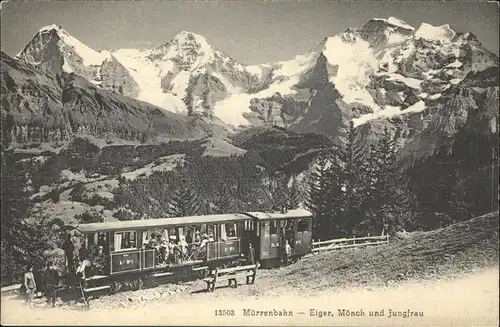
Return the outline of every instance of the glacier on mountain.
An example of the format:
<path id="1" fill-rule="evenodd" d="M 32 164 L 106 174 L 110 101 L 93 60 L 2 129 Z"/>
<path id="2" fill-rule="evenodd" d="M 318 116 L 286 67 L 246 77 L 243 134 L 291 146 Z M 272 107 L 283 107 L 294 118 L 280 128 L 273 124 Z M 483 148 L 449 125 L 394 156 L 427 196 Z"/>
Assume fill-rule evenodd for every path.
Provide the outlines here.
<path id="1" fill-rule="evenodd" d="M 337 74 L 330 76 L 330 80 L 343 96 L 343 101 L 348 103 L 355 102 L 361 103 L 370 107 L 375 111 L 380 109 L 366 89 L 366 87 L 370 81 L 370 75 L 376 71 L 378 64 L 378 60 L 367 42 L 357 37 L 353 42 L 346 42 L 339 36 L 334 36 L 327 39 L 323 53 L 330 64 L 338 66 Z"/>
<path id="2" fill-rule="evenodd" d="M 89 47 L 71 35 L 66 31 L 60 27 L 53 24 L 41 28 L 39 33 L 41 33 L 53 30 L 57 31 L 59 37 L 61 42 L 66 45 L 72 47 L 77 54 L 83 59 L 83 64 L 87 66 L 96 65 L 101 65 L 104 60 L 105 60 L 109 53 L 108 51 L 99 52 Z"/>
<path id="3" fill-rule="evenodd" d="M 455 32 L 452 30 L 448 24 L 446 24 L 439 26 L 434 26 L 423 22 L 415 33 L 415 38 L 421 38 L 433 41 L 449 42 L 455 36 Z"/>
<path id="4" fill-rule="evenodd" d="M 414 27 L 413 27 L 407 23 L 397 18 L 391 16 L 387 19 L 381 18 L 375 18 L 372 20 L 376 20 L 383 21 L 391 25 L 393 25 L 401 28 L 410 30 L 414 30 Z"/>
<path id="5" fill-rule="evenodd" d="M 420 111 L 425 104 L 422 99 L 432 100 L 438 94 L 461 82 L 470 70 L 483 67 L 490 57 L 474 57 L 467 53 L 480 46 L 472 33 L 457 34 L 448 25 L 434 26 L 423 22 L 417 29 L 394 17 L 372 19 L 367 24 L 324 39 L 315 49 L 289 60 L 259 65 L 246 65 L 213 48 L 204 37 L 187 31 L 180 32 L 169 41 L 153 49 L 120 49 L 105 51 L 97 51 L 87 46 L 56 25 L 49 25 L 40 29 L 31 44 L 19 53 L 19 57 L 34 64 L 45 64 L 57 72 L 75 73 L 82 76 L 94 84 L 155 105 L 170 111 L 187 114 L 199 114 L 209 117 L 216 117 L 233 126 L 250 125 L 257 121 L 270 123 L 287 121 L 296 124 L 318 124 L 321 120 L 320 110 L 327 112 L 338 105 L 359 125 L 372 119 Z M 56 41 L 62 60 L 58 69 L 55 58 L 47 58 L 41 43 L 48 43 Z M 251 102 L 255 99 L 271 101 L 255 111 Z M 310 113 L 311 119 L 302 119 Z"/>

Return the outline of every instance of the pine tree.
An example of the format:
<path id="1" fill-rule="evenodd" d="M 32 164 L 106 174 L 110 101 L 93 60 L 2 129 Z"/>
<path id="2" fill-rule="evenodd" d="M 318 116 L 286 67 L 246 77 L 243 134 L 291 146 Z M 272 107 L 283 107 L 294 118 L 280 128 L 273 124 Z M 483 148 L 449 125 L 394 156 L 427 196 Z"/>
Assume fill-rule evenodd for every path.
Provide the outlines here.
<path id="1" fill-rule="evenodd" d="M 326 229 L 331 212 L 329 211 L 328 196 L 330 186 L 327 178 L 329 169 L 326 157 L 321 157 L 316 159 L 314 166 L 310 174 L 308 184 L 308 198 L 306 201 L 306 206 L 313 214 L 314 219 L 313 224 L 313 234 L 325 239 L 327 236 L 327 229 Z"/>
<path id="2" fill-rule="evenodd" d="M 52 236 L 49 229 L 46 225 L 46 218 L 44 217 L 34 224 L 29 224 L 26 220 L 30 209 L 27 191 L 25 187 L 27 181 L 27 177 L 24 170 L 14 162 L 7 161 L 7 155 L 2 152 L 1 199 L 1 249 L 2 257 L 1 274 L 2 284 L 7 284 L 14 281 L 19 281 L 27 263 L 34 264 L 43 259 L 44 251 L 50 246 L 49 242 Z"/>
<path id="3" fill-rule="evenodd" d="M 216 196 L 213 202 L 214 204 L 217 209 L 215 209 L 216 213 L 222 214 L 234 212 L 235 210 L 235 205 L 232 194 L 231 193 L 229 188 L 226 183 L 221 183 L 218 188 L 219 188 L 218 194 Z"/>
<path id="4" fill-rule="evenodd" d="M 287 209 L 296 209 L 300 207 L 301 203 L 301 197 L 299 188 L 298 184 L 296 180 L 293 180 L 292 185 L 289 191 L 289 195 L 287 205 Z"/>
<path id="5" fill-rule="evenodd" d="M 166 210 L 168 215 L 171 217 L 177 217 L 190 216 L 199 214 L 202 210 L 201 206 L 201 202 L 195 189 L 187 180 L 181 185 L 180 185 L 174 193 Z"/>
<path id="6" fill-rule="evenodd" d="M 318 157 L 310 174 L 308 185 L 308 197 L 305 202 L 306 207 L 314 214 L 313 233 L 323 239 L 329 239 L 339 234 L 339 221 L 342 211 L 342 185 L 341 166 L 339 157 L 335 153 L 331 155 Z"/>
<path id="7" fill-rule="evenodd" d="M 278 211 L 284 209 L 288 207 L 289 199 L 290 194 L 289 193 L 288 187 L 285 178 L 286 177 L 280 176 L 277 180 L 272 183 L 275 185 L 274 189 L 272 191 L 273 204 L 274 208 L 273 209 Z"/>
<path id="8" fill-rule="evenodd" d="M 363 182 L 366 173 L 363 169 L 364 157 L 364 153 L 363 144 L 351 120 L 347 134 L 347 141 L 345 146 L 340 153 L 343 164 L 341 168 L 342 174 L 343 195 L 342 197 L 344 202 L 342 224 L 348 237 L 352 236 L 353 230 L 362 220 L 361 206 L 364 201 L 363 187 L 365 186 Z"/>
<path id="9" fill-rule="evenodd" d="M 468 181 L 466 176 L 461 168 L 457 167 L 454 171 L 450 172 L 448 181 L 446 184 L 450 186 L 449 189 L 449 196 L 446 203 L 447 209 L 446 211 L 450 213 L 454 217 L 454 221 L 463 221 L 473 218 L 474 204 L 471 200 L 473 198 L 468 194 L 468 190 L 471 190 L 467 186 Z"/>
<path id="10" fill-rule="evenodd" d="M 399 169 L 397 162 L 396 138 L 398 133 L 393 137 L 386 126 L 377 144 L 376 151 L 372 152 L 372 160 L 373 196 L 371 197 L 373 213 L 370 229 L 375 233 L 384 232 L 393 232 L 405 228 L 406 222 L 413 220 L 412 216 L 411 201 L 413 197 L 408 187 L 407 182 L 403 177 L 403 173 Z"/>
<path id="11" fill-rule="evenodd" d="M 345 228 L 346 216 L 345 177 L 345 165 L 341 158 L 341 150 L 336 149 L 329 157 L 330 166 L 326 173 L 326 177 L 328 181 L 328 189 L 326 194 L 327 198 L 328 212 L 330 212 L 329 231 L 330 238 L 336 238 L 345 236 L 346 232 Z"/>

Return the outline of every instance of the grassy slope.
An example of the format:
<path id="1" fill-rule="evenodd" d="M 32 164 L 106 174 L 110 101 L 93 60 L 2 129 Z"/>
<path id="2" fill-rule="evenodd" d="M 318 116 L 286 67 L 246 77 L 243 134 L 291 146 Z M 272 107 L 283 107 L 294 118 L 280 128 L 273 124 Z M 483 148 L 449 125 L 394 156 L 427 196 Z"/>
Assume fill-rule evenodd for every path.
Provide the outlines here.
<path id="1" fill-rule="evenodd" d="M 277 290 L 282 287 L 292 286 L 299 291 L 304 291 L 308 289 L 343 288 L 350 286 L 357 286 L 365 284 L 375 286 L 389 285 L 402 280 L 441 277 L 463 272 L 468 272 L 476 268 L 489 266 L 498 265 L 499 249 L 498 239 L 499 225 L 499 215 L 497 211 L 467 221 L 429 232 L 411 233 L 394 237 L 388 245 L 328 252 L 307 257 L 296 264 L 278 271 L 274 276 L 277 280 L 271 285 Z"/>

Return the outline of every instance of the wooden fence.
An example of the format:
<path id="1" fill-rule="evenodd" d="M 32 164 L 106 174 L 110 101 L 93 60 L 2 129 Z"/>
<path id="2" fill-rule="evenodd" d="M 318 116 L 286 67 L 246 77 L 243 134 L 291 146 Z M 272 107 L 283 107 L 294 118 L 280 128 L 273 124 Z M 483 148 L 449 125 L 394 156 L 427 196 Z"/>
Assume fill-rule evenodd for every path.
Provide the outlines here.
<path id="1" fill-rule="evenodd" d="M 13 285 L 12 285 L 4 287 L 1 288 L 1 294 L 13 292 L 18 292 L 21 286 L 21 284 L 15 284 Z"/>
<path id="2" fill-rule="evenodd" d="M 315 253 L 332 250 L 349 248 L 365 246 L 385 244 L 389 243 L 389 235 L 384 235 L 380 236 L 374 236 L 358 238 L 348 238 L 336 239 L 324 241 L 318 241 L 312 243 L 312 252 Z"/>

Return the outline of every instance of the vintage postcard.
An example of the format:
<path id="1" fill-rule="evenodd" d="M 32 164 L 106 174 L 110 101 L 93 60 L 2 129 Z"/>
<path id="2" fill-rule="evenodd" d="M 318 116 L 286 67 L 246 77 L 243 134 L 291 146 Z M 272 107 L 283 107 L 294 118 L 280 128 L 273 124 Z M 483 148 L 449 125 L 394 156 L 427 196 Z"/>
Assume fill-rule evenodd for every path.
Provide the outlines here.
<path id="1" fill-rule="evenodd" d="M 14 325 L 384 326 L 499 326 L 499 213 L 498 209 L 499 91 L 499 10 L 497 2 L 346 1 L 7 1 L 1 3 L 1 324 Z"/>

